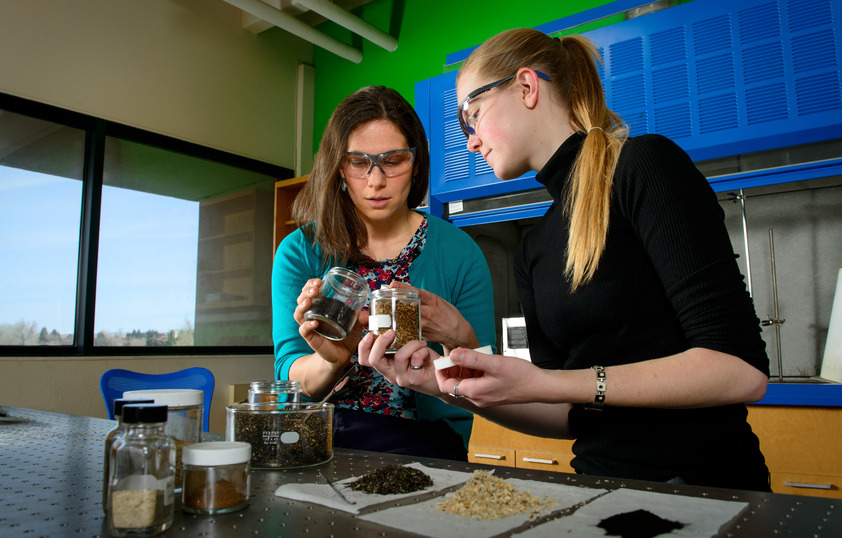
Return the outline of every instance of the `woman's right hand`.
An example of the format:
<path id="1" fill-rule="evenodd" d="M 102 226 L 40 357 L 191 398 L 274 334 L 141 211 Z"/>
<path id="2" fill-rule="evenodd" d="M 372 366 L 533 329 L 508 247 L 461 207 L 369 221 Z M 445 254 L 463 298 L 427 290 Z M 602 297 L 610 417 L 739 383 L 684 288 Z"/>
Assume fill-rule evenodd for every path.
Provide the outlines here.
<path id="1" fill-rule="evenodd" d="M 361 338 L 362 330 L 368 319 L 368 312 L 361 312 L 352 330 L 344 340 L 338 341 L 327 339 L 315 331 L 318 326 L 319 322 L 314 320 L 304 320 L 304 314 L 312 305 L 313 299 L 319 296 L 322 283 L 320 278 L 314 278 L 307 281 L 303 287 L 297 299 L 297 305 L 293 314 L 294 318 L 299 325 L 299 333 L 318 356 L 325 361 L 336 366 L 343 366 L 348 363 L 354 353 Z"/>

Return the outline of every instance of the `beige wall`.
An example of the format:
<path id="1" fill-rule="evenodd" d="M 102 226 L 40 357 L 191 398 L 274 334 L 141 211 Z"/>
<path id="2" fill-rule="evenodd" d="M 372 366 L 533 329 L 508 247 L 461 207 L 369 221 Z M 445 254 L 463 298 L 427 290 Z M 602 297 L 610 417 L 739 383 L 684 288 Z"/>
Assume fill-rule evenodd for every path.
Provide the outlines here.
<path id="1" fill-rule="evenodd" d="M 299 61 L 312 62 L 312 45 L 276 29 L 255 36 L 241 29 L 239 11 L 220 0 L 1 0 L 0 5 L 0 92 L 11 94 L 291 168 L 295 165 L 294 151 L 296 74 Z M 210 430 L 222 434 L 229 385 L 273 378 L 273 356 L 130 357 L 0 357 L 0 404 L 103 418 L 107 417 L 99 386 L 100 375 L 109 368 L 122 368 L 150 373 L 161 373 L 202 365 L 214 372 L 216 383 L 210 419 Z"/>
<path id="2" fill-rule="evenodd" d="M 247 355 L 243 356 L 127 357 L 22 357 L 0 357 L 0 405 L 20 407 L 102 418 L 108 417 L 99 386 L 100 377 L 107 369 L 120 368 L 147 373 L 165 373 L 195 366 L 207 367 L 214 375 L 215 387 L 210 412 L 209 430 L 218 433 L 225 433 L 225 408 L 228 403 L 229 385 L 248 383 L 252 381 L 272 379 L 274 358 L 270 355 Z"/>
<path id="3" fill-rule="evenodd" d="M 241 12 L 221 0 L 1 0 L 0 5 L 0 91 L 288 167 L 294 169 L 295 97 L 298 61 L 312 63 L 312 45 L 276 28 L 255 36 L 241 28 Z"/>

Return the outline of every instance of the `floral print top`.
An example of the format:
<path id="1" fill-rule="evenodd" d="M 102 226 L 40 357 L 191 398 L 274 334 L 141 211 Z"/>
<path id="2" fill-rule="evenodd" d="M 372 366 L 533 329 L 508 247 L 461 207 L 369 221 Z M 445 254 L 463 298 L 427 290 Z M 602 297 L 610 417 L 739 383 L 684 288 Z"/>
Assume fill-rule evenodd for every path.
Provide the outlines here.
<path id="1" fill-rule="evenodd" d="M 416 418 L 416 410 L 414 394 L 411 390 L 391 384 L 378 372 L 371 368 L 362 368 L 347 381 L 344 387 L 332 397 L 331 402 L 337 407 L 412 419 Z M 372 291 L 384 286 L 388 286 L 393 280 L 409 283 L 409 268 L 414 260 L 423 250 L 427 236 L 427 220 L 425 215 L 423 221 L 409 242 L 395 259 L 375 261 L 368 267 L 353 267 L 368 283 Z M 357 358 L 353 356 L 352 362 L 356 362 Z M 367 303 L 363 310 L 370 308 Z M 367 327 L 363 330 L 363 336 L 367 331 Z"/>

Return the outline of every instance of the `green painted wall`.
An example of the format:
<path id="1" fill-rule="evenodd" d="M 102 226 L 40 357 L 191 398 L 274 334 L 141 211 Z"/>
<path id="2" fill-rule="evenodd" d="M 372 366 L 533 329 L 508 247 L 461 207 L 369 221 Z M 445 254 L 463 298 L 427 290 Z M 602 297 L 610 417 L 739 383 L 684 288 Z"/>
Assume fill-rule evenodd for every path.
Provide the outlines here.
<path id="1" fill-rule="evenodd" d="M 446 55 L 480 44 L 489 37 L 504 30 L 519 27 L 535 27 L 606 3 L 610 0 L 533 0 L 522 2 L 507 0 L 374 0 L 352 12 L 399 39 L 399 47 L 393 52 L 389 52 L 330 22 L 320 25 L 319 29 L 363 50 L 363 60 L 357 65 L 314 46 L 313 58 L 315 69 L 314 152 L 318 147 L 323 130 L 334 108 L 345 96 L 366 85 L 385 85 L 396 89 L 413 104 L 415 82 L 439 75 L 452 69 L 445 66 Z"/>

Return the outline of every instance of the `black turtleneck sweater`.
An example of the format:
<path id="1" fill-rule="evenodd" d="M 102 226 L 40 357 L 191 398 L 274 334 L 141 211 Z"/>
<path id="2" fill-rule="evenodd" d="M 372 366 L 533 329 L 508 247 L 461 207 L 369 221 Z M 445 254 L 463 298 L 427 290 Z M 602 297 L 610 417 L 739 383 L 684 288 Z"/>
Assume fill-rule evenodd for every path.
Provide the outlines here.
<path id="1" fill-rule="evenodd" d="M 569 172 L 585 138 L 580 132 L 566 140 L 536 177 L 552 195 L 554 203 L 521 243 L 515 261 L 515 276 L 526 321 L 531 361 L 546 369 L 577 369 L 633 363 L 672 355 L 697 346 L 735 355 L 769 375 L 769 363 L 759 324 L 724 223 L 724 215 L 708 183 L 683 150 L 663 136 L 647 135 L 629 139 L 623 148 L 614 177 L 607 244 L 593 279 L 572 294 L 564 273 L 569 224 L 563 208 Z M 610 407 L 597 412 L 578 405 L 569 413 L 571 432 L 575 436 L 573 468 L 580 473 L 661 481 L 678 477 L 692 484 L 768 491 L 768 472 L 755 435 L 746 421 L 746 405 L 687 410 Z M 609 375 L 607 386 L 608 401 L 613 383 Z"/>

